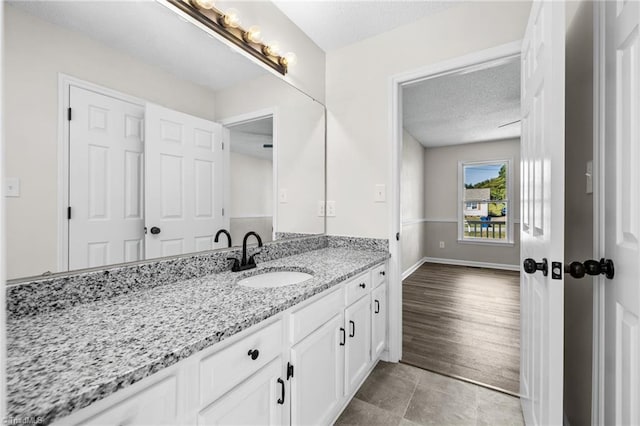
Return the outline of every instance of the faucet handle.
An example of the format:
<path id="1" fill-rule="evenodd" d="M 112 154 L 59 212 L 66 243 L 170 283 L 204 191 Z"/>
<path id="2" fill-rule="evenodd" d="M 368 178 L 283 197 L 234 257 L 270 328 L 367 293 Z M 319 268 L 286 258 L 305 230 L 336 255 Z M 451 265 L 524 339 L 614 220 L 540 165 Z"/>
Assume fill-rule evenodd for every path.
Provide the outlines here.
<path id="1" fill-rule="evenodd" d="M 232 269 L 230 269 L 234 272 L 236 272 L 240 270 L 240 263 L 238 259 L 233 257 L 227 257 L 227 260 L 232 260 L 233 262 Z"/>
<path id="2" fill-rule="evenodd" d="M 261 254 L 261 250 L 259 250 L 255 252 L 250 256 L 248 263 L 251 264 L 255 264 L 255 256 L 259 255 Z"/>

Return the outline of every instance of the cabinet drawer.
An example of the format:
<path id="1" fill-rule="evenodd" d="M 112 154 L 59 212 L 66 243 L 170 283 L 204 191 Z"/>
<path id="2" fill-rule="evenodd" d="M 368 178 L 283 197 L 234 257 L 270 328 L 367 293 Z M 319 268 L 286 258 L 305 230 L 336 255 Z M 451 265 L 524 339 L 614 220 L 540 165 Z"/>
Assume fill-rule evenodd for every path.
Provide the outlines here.
<path id="1" fill-rule="evenodd" d="M 387 273 L 386 263 L 385 263 L 373 268 L 371 272 L 372 285 L 374 289 L 376 287 L 380 284 L 385 281 Z"/>
<path id="2" fill-rule="evenodd" d="M 154 384 L 130 397 L 116 405 L 103 411 L 99 414 L 88 419 L 80 424 L 85 425 L 107 424 L 130 425 L 150 424 L 159 425 L 171 425 L 177 423 L 177 380 L 175 376 L 170 376 L 157 383 Z"/>
<path id="3" fill-rule="evenodd" d="M 204 359 L 200 363 L 199 373 L 200 381 L 200 406 L 202 407 L 214 401 L 220 396 L 264 366 L 281 354 L 283 341 L 282 336 L 282 320 L 278 321 L 244 338 L 238 342 Z M 248 351 L 258 351 L 255 360 Z"/>
<path id="4" fill-rule="evenodd" d="M 371 279 L 370 274 L 371 273 L 367 272 L 353 279 L 346 284 L 346 304 L 347 306 L 351 304 L 369 293 L 371 289 Z"/>
<path id="5" fill-rule="evenodd" d="M 290 332 L 291 343 L 297 343 L 305 337 L 328 321 L 344 309 L 343 297 L 343 292 L 342 288 L 338 288 L 322 298 L 296 311 L 291 314 Z"/>

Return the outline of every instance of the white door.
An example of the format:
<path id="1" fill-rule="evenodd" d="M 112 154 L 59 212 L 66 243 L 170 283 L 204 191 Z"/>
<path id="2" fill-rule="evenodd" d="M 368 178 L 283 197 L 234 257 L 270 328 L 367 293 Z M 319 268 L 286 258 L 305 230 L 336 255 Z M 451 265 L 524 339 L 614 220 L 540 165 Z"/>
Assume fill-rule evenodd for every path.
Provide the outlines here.
<path id="1" fill-rule="evenodd" d="M 198 426 L 207 425 L 245 425 L 249 426 L 260 425 L 281 425 L 287 396 L 284 387 L 286 382 L 280 377 L 283 360 L 279 357 L 260 370 L 246 381 L 226 394 L 199 413 L 197 422 Z"/>
<path id="2" fill-rule="evenodd" d="M 375 359 L 381 354 L 385 347 L 386 343 L 386 317 L 387 307 L 386 284 L 381 284 L 372 291 L 372 348 L 372 358 Z"/>
<path id="3" fill-rule="evenodd" d="M 69 270 L 140 260 L 144 258 L 143 145 L 144 107 L 80 88 L 71 86 L 70 95 L 71 119 L 69 123 L 69 205 L 70 209 L 69 230 Z"/>
<path id="4" fill-rule="evenodd" d="M 603 201 L 604 205 L 604 255 L 615 262 L 615 274 L 612 280 L 604 278 L 605 298 L 605 424 L 616 425 L 640 425 L 640 265 L 640 85 L 640 4 L 636 1 L 612 1 L 605 4 L 606 27 L 605 32 L 606 65 L 605 104 L 604 179 Z"/>
<path id="5" fill-rule="evenodd" d="M 521 59 L 521 97 L 522 119 L 521 152 L 522 186 L 521 231 L 521 259 L 533 259 L 540 264 L 547 258 L 549 273 L 545 276 L 540 270 L 533 273 L 521 272 L 521 344 L 520 393 L 525 420 L 528 425 L 561 425 L 563 416 L 563 325 L 564 285 L 562 268 L 553 271 L 552 262 L 564 262 L 564 152 L 565 6 L 564 2 L 550 2 L 534 1 L 522 46 Z"/>
<path id="6" fill-rule="evenodd" d="M 346 334 L 345 357 L 345 395 L 349 395 L 361 381 L 364 377 L 370 360 L 371 338 L 370 305 L 370 300 L 369 296 L 365 296 L 350 306 L 345 311 L 345 324 Z"/>
<path id="7" fill-rule="evenodd" d="M 226 225 L 223 216 L 223 182 L 222 127 L 216 123 L 152 104 L 146 104 L 146 123 L 146 258 L 170 256 L 222 247 L 224 242 L 214 245 L 214 234 Z"/>
<path id="8" fill-rule="evenodd" d="M 294 375 L 291 379 L 291 424 L 296 425 L 320 425 L 329 424 L 336 414 L 342 398 L 344 358 L 343 346 L 344 342 L 343 315 L 340 313 L 291 349 L 291 361 L 294 367 Z"/>

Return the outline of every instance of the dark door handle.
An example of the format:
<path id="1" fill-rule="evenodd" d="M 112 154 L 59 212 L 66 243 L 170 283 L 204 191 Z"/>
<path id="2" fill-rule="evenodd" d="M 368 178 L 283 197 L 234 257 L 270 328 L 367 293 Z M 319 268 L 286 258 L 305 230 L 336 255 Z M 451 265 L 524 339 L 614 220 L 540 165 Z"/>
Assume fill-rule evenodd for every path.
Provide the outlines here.
<path id="1" fill-rule="evenodd" d="M 383 276 L 387 275 L 386 274 L 386 272 L 384 271 L 380 271 L 380 273 L 379 274 Z"/>
<path id="2" fill-rule="evenodd" d="M 574 278 L 582 278 L 586 275 L 596 276 L 601 274 L 611 280 L 615 274 L 614 262 L 610 259 L 601 258 L 600 261 L 594 260 L 587 260 L 582 263 L 576 261 L 571 263 L 567 266 L 565 266 L 565 273 L 569 273 Z"/>
<path id="3" fill-rule="evenodd" d="M 346 342 L 346 333 L 345 329 L 341 327 L 340 329 L 341 335 L 341 339 L 340 346 L 344 346 Z"/>
<path id="4" fill-rule="evenodd" d="M 258 358 L 259 354 L 259 350 L 257 349 L 253 349 L 248 351 L 248 356 L 250 356 L 252 360 L 256 360 Z"/>
<path id="5" fill-rule="evenodd" d="M 278 404 L 282 405 L 284 404 L 285 396 L 285 385 L 284 381 L 280 378 L 279 379 L 278 377 L 277 382 L 281 384 L 281 399 L 280 397 L 277 401 Z"/>
<path id="6" fill-rule="evenodd" d="M 351 331 L 349 335 L 349 337 L 354 337 L 355 335 L 355 325 L 354 321 L 349 321 L 351 329 Z"/>
<path id="7" fill-rule="evenodd" d="M 366 284 L 364 283 L 360 283 L 359 286 L 360 287 L 364 289 L 365 287 L 366 289 Z"/>
<path id="8" fill-rule="evenodd" d="M 376 314 L 378 314 L 380 311 L 380 304 L 378 300 L 374 300 L 375 305 L 374 312 Z"/>
<path id="9" fill-rule="evenodd" d="M 161 233 L 161 229 L 158 227 L 155 226 L 151 228 L 150 231 L 151 234 L 156 235 L 160 233 Z"/>
<path id="10" fill-rule="evenodd" d="M 539 270 L 542 271 L 544 276 L 548 276 L 548 262 L 545 257 L 542 262 L 538 264 L 534 259 L 528 258 L 523 261 L 523 268 L 526 273 L 532 274 Z"/>

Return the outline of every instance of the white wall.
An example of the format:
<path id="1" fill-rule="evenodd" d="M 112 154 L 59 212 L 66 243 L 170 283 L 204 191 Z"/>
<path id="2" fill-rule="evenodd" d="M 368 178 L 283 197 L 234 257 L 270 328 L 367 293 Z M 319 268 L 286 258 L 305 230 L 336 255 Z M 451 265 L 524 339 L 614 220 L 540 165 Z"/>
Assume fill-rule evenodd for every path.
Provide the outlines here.
<path id="1" fill-rule="evenodd" d="M 426 229 L 425 216 L 425 162 L 424 147 L 410 134 L 403 129 L 403 151 L 402 155 L 401 198 L 402 237 L 401 241 L 402 259 L 402 272 L 406 271 L 422 259 L 425 255 L 425 233 Z"/>
<path id="2" fill-rule="evenodd" d="M 593 13 L 594 3 L 585 1 L 567 3 L 566 63 L 565 188 L 565 262 L 580 261 L 593 258 L 593 194 L 586 194 L 585 163 L 593 158 Z M 574 279 L 567 274 L 565 278 L 564 355 L 564 411 L 571 425 L 591 424 L 593 292 L 593 279 L 588 276 L 581 279 Z"/>
<path id="3" fill-rule="evenodd" d="M 278 41 L 283 53 L 291 51 L 295 53 L 298 59 L 298 63 L 290 68 L 284 79 L 321 102 L 325 102 L 325 52 L 321 49 L 299 28 L 292 22 L 272 3 L 268 1 L 227 0 L 217 2 L 215 6 L 223 10 L 232 7 L 238 10 L 243 28 L 248 28 L 253 25 L 260 25 L 265 42 Z"/>
<path id="4" fill-rule="evenodd" d="M 277 171 L 277 193 L 284 188 L 287 192 L 288 202 L 277 204 L 276 232 L 313 233 L 324 233 L 324 218 L 317 215 L 318 202 L 324 199 L 324 107 L 276 77 L 269 75 L 236 86 L 216 92 L 216 119 L 220 121 L 254 112 L 270 109 L 275 110 L 274 123 L 274 152 Z"/>
<path id="5" fill-rule="evenodd" d="M 509 140 L 477 143 L 425 149 L 425 214 L 427 219 L 425 255 L 428 257 L 514 265 L 519 265 L 519 223 L 514 226 L 515 243 L 511 245 L 494 245 L 463 243 L 457 242 L 458 236 L 457 212 L 458 206 L 458 161 L 512 160 L 512 168 L 509 172 L 511 176 L 513 197 L 508 207 L 511 218 L 519 221 L 520 213 L 520 139 Z M 439 241 L 445 241 L 445 248 L 439 248 Z"/>
<path id="6" fill-rule="evenodd" d="M 5 146 L 7 161 L 6 175 L 21 178 L 21 198 L 6 198 L 7 230 L 7 277 L 12 278 L 57 270 L 57 220 L 59 211 L 57 206 L 58 128 L 58 73 L 63 73 L 194 115 L 211 119 L 215 116 L 214 94 L 207 89 L 185 81 L 86 37 L 38 19 L 7 5 L 4 18 L 5 54 L 4 96 L 5 108 Z"/>
<path id="7" fill-rule="evenodd" d="M 246 217 L 273 216 L 273 161 L 234 152 L 230 152 L 230 205 L 229 214 L 230 218 Z"/>
<path id="8" fill-rule="evenodd" d="M 467 54 L 522 39 L 531 3 L 519 2 L 466 2 L 413 23 L 328 53 L 327 57 L 328 159 L 328 199 L 336 201 L 337 217 L 328 219 L 328 234 L 388 238 L 390 204 L 374 202 L 374 184 L 390 184 L 389 158 L 390 152 L 389 89 L 391 76 Z"/>

